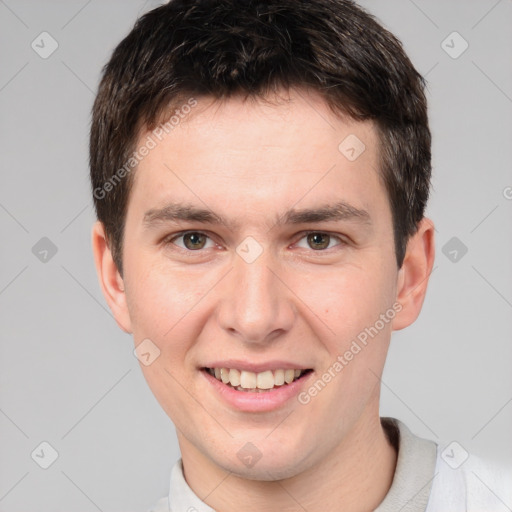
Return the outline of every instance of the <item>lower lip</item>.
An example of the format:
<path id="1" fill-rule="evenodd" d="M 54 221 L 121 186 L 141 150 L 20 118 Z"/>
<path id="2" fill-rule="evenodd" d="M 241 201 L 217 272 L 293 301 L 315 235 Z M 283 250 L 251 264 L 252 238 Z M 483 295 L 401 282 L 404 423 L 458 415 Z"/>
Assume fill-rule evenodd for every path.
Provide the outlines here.
<path id="1" fill-rule="evenodd" d="M 201 372 L 214 389 L 221 397 L 225 401 L 231 406 L 243 412 L 265 412 L 275 410 L 281 407 L 297 395 L 298 395 L 309 379 L 314 373 L 310 372 L 301 378 L 289 384 L 278 387 L 268 391 L 260 392 L 249 392 L 239 391 L 234 388 L 223 383 L 207 372 L 201 369 Z"/>

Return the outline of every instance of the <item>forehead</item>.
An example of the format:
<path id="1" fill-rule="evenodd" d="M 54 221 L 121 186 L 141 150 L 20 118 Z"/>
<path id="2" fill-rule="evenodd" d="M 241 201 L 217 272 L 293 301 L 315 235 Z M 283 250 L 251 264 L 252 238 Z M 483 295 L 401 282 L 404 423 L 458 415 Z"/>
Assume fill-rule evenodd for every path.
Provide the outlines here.
<path id="1" fill-rule="evenodd" d="M 264 98 L 251 96 L 247 97 L 236 95 L 226 99 L 216 100 L 208 97 L 183 99 L 171 108 L 167 121 L 148 134 L 161 140 L 162 138 L 179 150 L 180 156 L 193 156 L 195 162 L 201 162 L 204 155 L 207 163 L 211 163 L 211 156 L 221 150 L 227 152 L 252 153 L 254 158 L 264 157 L 263 151 L 267 153 L 280 150 L 292 150 L 288 155 L 290 164 L 301 162 L 304 155 L 309 158 L 321 156 L 311 154 L 312 149 L 323 149 L 322 156 L 343 154 L 348 161 L 355 161 L 361 152 L 366 152 L 365 161 L 377 151 L 378 141 L 376 129 L 371 121 L 357 121 L 347 115 L 335 114 L 318 92 L 304 89 L 291 89 L 286 91 L 282 90 Z M 196 152 L 199 142 L 206 151 Z M 287 163 L 281 162 L 280 168 Z M 193 102 L 195 107 L 188 106 Z"/>
<path id="2" fill-rule="evenodd" d="M 175 116 L 172 123 L 141 135 L 139 145 L 151 138 L 154 146 L 140 162 L 135 172 L 130 202 L 145 207 L 144 216 L 148 210 L 162 208 L 175 199 L 186 200 L 188 204 L 214 208 L 216 212 L 235 211 L 263 215 L 271 206 L 275 217 L 277 205 L 285 205 L 288 212 L 295 204 L 305 207 L 312 207 L 342 201 L 355 208 L 368 211 L 384 206 L 388 202 L 379 176 L 378 165 L 379 158 L 377 132 L 371 121 L 358 122 L 334 114 L 319 94 L 302 90 L 292 90 L 264 101 L 260 99 L 235 97 L 220 101 L 204 98 L 194 99 L 194 108 L 174 107 Z"/>

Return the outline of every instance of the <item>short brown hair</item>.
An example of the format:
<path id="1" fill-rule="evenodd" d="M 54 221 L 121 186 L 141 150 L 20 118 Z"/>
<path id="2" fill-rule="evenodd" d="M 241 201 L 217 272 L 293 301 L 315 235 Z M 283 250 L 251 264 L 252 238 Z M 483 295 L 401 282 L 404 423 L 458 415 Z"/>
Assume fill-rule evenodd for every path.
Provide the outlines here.
<path id="1" fill-rule="evenodd" d="M 141 127 L 151 130 L 171 114 L 171 108 L 191 97 L 227 98 L 236 94 L 263 97 L 281 88 L 304 87 L 317 91 L 334 111 L 358 120 L 373 120 L 378 130 L 380 143 L 381 176 L 389 197 L 393 220 L 397 265 L 401 268 L 408 238 L 416 232 L 419 221 L 423 218 L 430 188 L 431 164 L 431 138 L 428 122 L 424 80 L 411 63 L 398 39 L 385 29 L 369 14 L 350 0 L 172 0 L 140 17 L 132 30 L 116 48 L 104 69 L 93 109 L 90 137 L 90 174 L 97 217 L 104 224 L 109 245 L 118 268 L 122 274 L 122 244 L 127 205 L 133 177 L 125 165 L 136 146 Z"/>

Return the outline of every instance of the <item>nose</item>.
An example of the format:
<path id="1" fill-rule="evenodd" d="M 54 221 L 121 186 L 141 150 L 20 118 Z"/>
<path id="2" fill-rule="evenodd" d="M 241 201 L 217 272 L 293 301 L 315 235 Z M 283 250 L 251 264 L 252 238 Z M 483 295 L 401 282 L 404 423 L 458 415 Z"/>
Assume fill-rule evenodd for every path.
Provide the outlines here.
<path id="1" fill-rule="evenodd" d="M 232 270 L 228 275 L 228 282 L 224 283 L 222 298 L 219 305 L 217 317 L 220 327 L 246 344 L 257 345 L 264 345 L 290 331 L 295 320 L 296 312 L 293 302 L 293 294 L 284 282 L 278 267 L 269 255 L 265 251 L 254 261 L 249 263 L 237 256 Z"/>

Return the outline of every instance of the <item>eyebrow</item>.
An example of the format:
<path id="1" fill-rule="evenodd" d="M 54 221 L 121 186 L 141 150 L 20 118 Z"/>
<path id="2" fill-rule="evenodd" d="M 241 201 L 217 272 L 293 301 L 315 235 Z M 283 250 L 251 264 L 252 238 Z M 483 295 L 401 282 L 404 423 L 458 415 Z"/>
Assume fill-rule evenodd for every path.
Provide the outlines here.
<path id="1" fill-rule="evenodd" d="M 277 219 L 275 226 L 317 223 L 331 221 L 350 221 L 368 225 L 372 224 L 370 215 L 366 210 L 357 208 L 343 201 L 334 204 L 305 209 L 291 209 Z M 229 220 L 207 208 L 201 208 L 191 204 L 177 203 L 171 203 L 161 208 L 148 210 L 144 215 L 143 223 L 147 229 L 162 223 L 182 221 L 209 224 L 221 224 L 232 230 L 236 230 L 241 224 L 236 221 Z"/>

